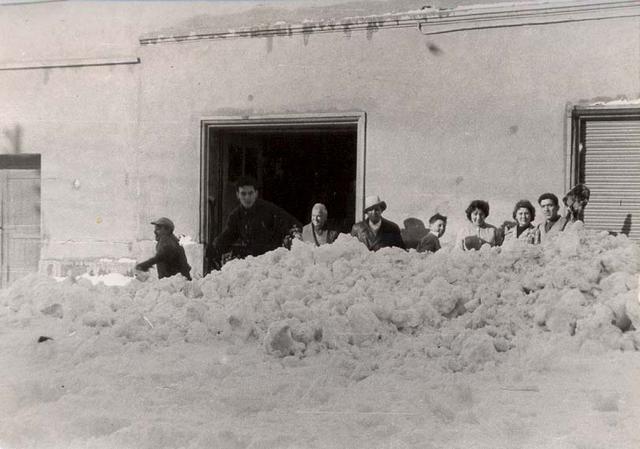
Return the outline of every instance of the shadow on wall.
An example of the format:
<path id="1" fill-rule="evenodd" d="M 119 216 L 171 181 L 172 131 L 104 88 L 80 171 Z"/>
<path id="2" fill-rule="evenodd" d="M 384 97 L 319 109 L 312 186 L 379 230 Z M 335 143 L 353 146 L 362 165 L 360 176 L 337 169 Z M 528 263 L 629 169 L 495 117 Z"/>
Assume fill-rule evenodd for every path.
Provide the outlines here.
<path id="1" fill-rule="evenodd" d="M 425 225 L 423 221 L 414 217 L 410 217 L 405 219 L 403 223 L 404 227 L 401 231 L 401 235 L 407 249 L 415 249 L 424 236 L 429 232 Z"/>
<path id="2" fill-rule="evenodd" d="M 632 224 L 632 214 L 628 213 L 626 216 L 622 226 L 621 233 L 626 235 L 629 236 L 631 230 Z"/>
<path id="3" fill-rule="evenodd" d="M 3 129 L 3 133 L 5 137 L 9 140 L 10 146 L 9 153 L 17 154 L 21 154 L 22 138 L 22 129 L 21 125 L 17 124 L 13 129 Z"/>

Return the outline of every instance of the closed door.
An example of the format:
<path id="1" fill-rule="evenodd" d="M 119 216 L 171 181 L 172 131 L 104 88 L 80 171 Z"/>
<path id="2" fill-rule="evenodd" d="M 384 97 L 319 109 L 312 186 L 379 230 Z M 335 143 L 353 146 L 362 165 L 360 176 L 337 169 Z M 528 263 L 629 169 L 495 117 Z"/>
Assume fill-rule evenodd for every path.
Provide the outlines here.
<path id="1" fill-rule="evenodd" d="M 0 184 L 1 188 L 0 201 L 0 287 L 6 287 L 12 282 L 27 274 L 37 272 L 40 256 L 41 239 L 40 234 L 40 169 L 0 169 Z"/>
<path id="2" fill-rule="evenodd" d="M 625 234 L 633 240 L 640 241 L 640 120 L 636 117 L 624 117 L 616 120 L 615 117 L 596 117 L 583 121 L 582 126 L 583 134 L 581 144 L 582 181 L 591 189 L 591 196 L 584 213 L 584 223 L 587 228 Z"/>

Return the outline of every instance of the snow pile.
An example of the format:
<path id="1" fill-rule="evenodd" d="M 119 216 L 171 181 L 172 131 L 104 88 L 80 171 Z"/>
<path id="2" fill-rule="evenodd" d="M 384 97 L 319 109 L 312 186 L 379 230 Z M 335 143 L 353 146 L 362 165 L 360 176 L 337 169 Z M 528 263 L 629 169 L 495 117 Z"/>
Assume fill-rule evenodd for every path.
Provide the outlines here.
<path id="1" fill-rule="evenodd" d="M 440 252 L 428 255 L 388 248 L 372 254 L 356 240 L 344 235 L 335 244 L 317 247 L 296 242 L 291 251 L 282 248 L 260 257 L 233 261 L 200 281 L 189 282 L 180 277 L 145 283 L 135 280 L 123 288 L 95 285 L 85 281 L 56 283 L 45 278 L 31 277 L 17 283 L 0 297 L 7 318 L 26 319 L 44 314 L 61 321 L 63 331 L 107 335 L 127 343 L 143 341 L 164 346 L 180 342 L 204 343 L 219 340 L 240 343 L 255 341 L 269 354 L 279 357 L 308 357 L 326 350 L 377 351 L 384 347 L 388 358 L 427 357 L 447 371 L 473 370 L 501 361 L 512 348 L 525 349 L 532 339 L 549 334 L 572 337 L 581 345 L 587 340 L 611 349 L 633 350 L 640 348 L 640 305 L 638 301 L 638 277 L 639 249 L 625 237 L 590 233 L 577 226 L 550 244 L 536 246 L 516 244 L 501 248 L 486 248 L 476 252 Z"/>
<path id="2" fill-rule="evenodd" d="M 302 244 L 233 263 L 201 280 L 189 282 L 180 277 L 144 282 L 134 279 L 126 286 L 110 286 L 81 278 L 58 282 L 38 275 L 23 279 L 0 293 L 0 404 L 0 448 L 176 449 L 235 448 L 493 448 L 640 447 L 635 424 L 640 418 L 640 400 L 635 373 L 640 369 L 638 281 L 639 249 L 625 237 L 594 234 L 575 227 L 550 245 L 489 248 L 476 252 L 408 253 L 393 249 L 370 253 L 360 243 L 345 236 L 334 244 L 317 248 Z"/>

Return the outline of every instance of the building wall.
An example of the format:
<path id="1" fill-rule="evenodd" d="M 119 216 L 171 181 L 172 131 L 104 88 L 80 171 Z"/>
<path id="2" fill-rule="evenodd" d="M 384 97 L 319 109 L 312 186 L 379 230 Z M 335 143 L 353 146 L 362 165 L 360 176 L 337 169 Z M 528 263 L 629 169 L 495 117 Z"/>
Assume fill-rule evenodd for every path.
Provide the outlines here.
<path id="1" fill-rule="evenodd" d="M 261 37 L 138 45 L 138 37 L 149 31 L 229 23 L 250 25 L 260 17 L 278 17 L 283 11 L 253 9 L 251 4 L 217 6 L 212 3 L 195 4 L 164 2 L 161 6 L 104 2 L 96 5 L 57 3 L 4 7 L 0 22 L 9 33 L 0 54 L 2 61 L 30 61 L 128 55 L 140 56 L 140 64 L 8 70 L 0 70 L 0 152 L 42 153 L 42 259 L 142 258 L 153 252 L 152 218 L 163 215 L 173 217 L 178 232 L 198 238 L 200 198 L 200 121 L 204 118 L 357 111 L 366 112 L 366 194 L 378 194 L 390 205 L 385 215 L 400 223 L 409 216 L 426 220 L 435 210 L 450 216 L 449 239 L 464 220 L 464 208 L 474 197 L 490 200 L 492 210 L 488 221 L 497 224 L 510 217 L 512 205 L 520 198 L 535 200 L 542 191 L 564 192 L 568 173 L 565 165 L 569 134 L 567 110 L 573 105 L 640 95 L 639 65 L 640 41 L 637 18 L 467 31 L 428 36 L 413 28 L 309 33 L 287 37 Z M 300 22 L 311 11 L 286 1 L 286 13 Z M 324 15 L 346 16 L 349 7 L 322 9 Z M 198 265 L 202 248 L 189 249 L 192 265 Z M 21 137 L 17 144 L 9 138 L 17 128 Z M 394 2 L 378 2 L 379 9 Z"/>
<path id="2" fill-rule="evenodd" d="M 200 138 L 199 119 L 212 116 L 248 116 L 345 111 L 366 111 L 366 194 L 379 194 L 390 205 L 385 215 L 400 223 L 410 215 L 425 220 L 437 210 L 451 217 L 449 238 L 464 221 L 464 208 L 474 198 L 488 199 L 493 207 L 488 221 L 497 224 L 511 217 L 512 207 L 521 197 L 535 201 L 541 192 L 564 193 L 569 172 L 565 162 L 569 135 L 567 110 L 572 104 L 639 95 L 638 67 L 640 50 L 637 19 L 631 19 L 479 30 L 427 36 L 414 29 L 392 29 L 379 31 L 209 40 L 143 45 L 140 52 L 142 62 L 140 147 L 144 158 L 153 159 L 146 169 L 147 176 L 158 178 L 163 171 L 177 189 L 155 199 L 152 186 L 148 191 L 150 208 L 159 201 L 196 235 L 198 228 Z M 167 169 L 165 159 L 172 158 L 176 164 Z"/>
<path id="3" fill-rule="evenodd" d="M 0 71 L 0 102 L 3 106 L 3 130 L 5 134 L 0 147 L 4 153 L 41 153 L 41 205 L 43 245 L 41 255 L 43 259 L 72 257 L 129 256 L 137 235 L 137 165 L 135 147 L 138 109 L 134 93 L 137 85 L 136 67 L 132 65 L 103 67 L 54 68 L 39 70 Z M 16 128 L 20 130 L 20 140 L 18 144 L 6 137 L 6 132 L 15 133 Z"/>

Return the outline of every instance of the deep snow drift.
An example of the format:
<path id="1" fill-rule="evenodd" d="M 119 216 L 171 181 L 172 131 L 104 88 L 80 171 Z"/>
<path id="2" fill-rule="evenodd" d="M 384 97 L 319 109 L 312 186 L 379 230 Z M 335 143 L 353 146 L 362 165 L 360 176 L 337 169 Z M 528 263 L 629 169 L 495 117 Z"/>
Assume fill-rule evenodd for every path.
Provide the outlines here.
<path id="1" fill-rule="evenodd" d="M 131 281 L 126 287 L 95 285 L 85 279 L 57 281 L 32 275 L 0 293 L 0 449 L 17 448 L 566 448 L 640 448 L 640 390 L 637 375 L 640 365 L 640 304 L 638 300 L 639 249 L 625 237 L 588 233 L 577 225 L 551 244 L 540 246 L 514 245 L 472 252 L 444 251 L 428 255 L 388 248 L 373 254 L 353 238 L 342 236 L 336 244 L 315 248 L 296 241 L 291 251 L 280 249 L 259 257 L 230 263 L 204 279 L 190 282 L 178 277 L 150 282 Z"/>

